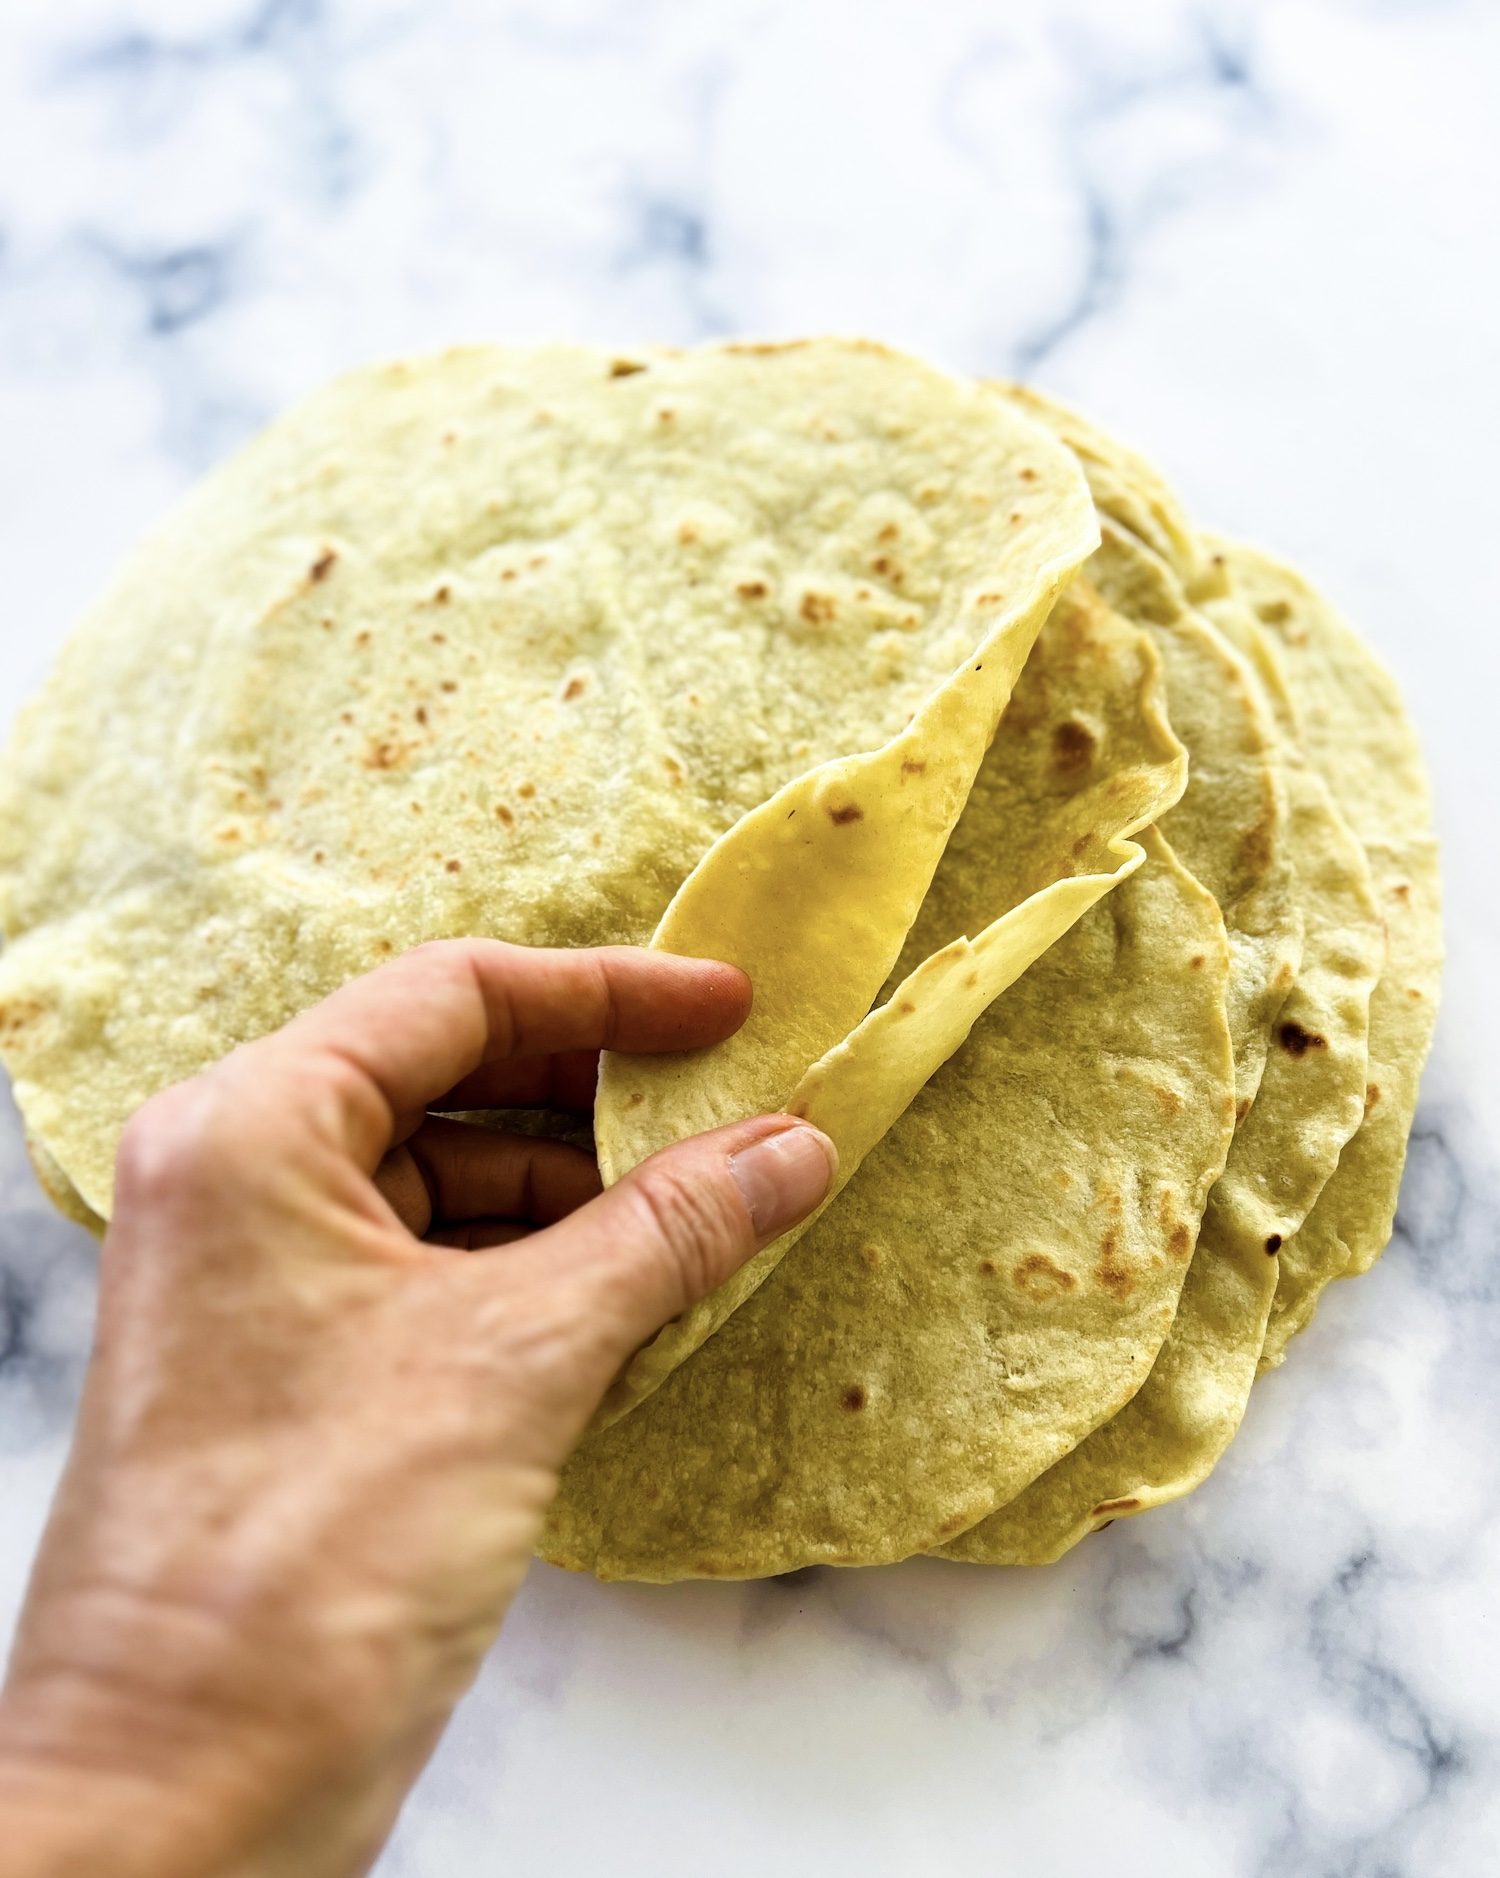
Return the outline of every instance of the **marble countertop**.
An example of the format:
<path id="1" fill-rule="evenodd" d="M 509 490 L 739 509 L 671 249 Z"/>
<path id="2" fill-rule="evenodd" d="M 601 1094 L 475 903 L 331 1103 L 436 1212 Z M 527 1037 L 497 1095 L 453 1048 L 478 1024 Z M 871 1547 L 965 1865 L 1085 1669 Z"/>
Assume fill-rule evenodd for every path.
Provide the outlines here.
<path id="1" fill-rule="evenodd" d="M 352 360 L 471 336 L 690 340 L 733 331 L 872 330 L 965 370 L 1029 374 L 1152 451 L 1200 515 L 1274 545 L 1313 570 L 1399 671 L 1432 757 L 1446 857 L 1450 959 L 1443 1019 L 1416 1128 L 1395 1245 L 1371 1278 L 1333 1292 L 1212 1481 L 1185 1505 L 1116 1526 L 1044 1573 L 994 1573 L 933 1563 L 737 1586 L 604 1587 L 538 1567 L 379 1868 L 384 1878 L 517 1872 L 915 1874 L 960 1861 L 1036 1878 L 1092 1872 L 1331 1878 L 1480 1878 L 1500 1846 L 1500 1236 L 1500 1012 L 1485 965 L 1500 940 L 1493 718 L 1500 666 L 1486 566 L 1495 533 L 1500 15 L 1483 0 L 1216 0 L 995 5 L 814 0 L 11 0 L 0 26 L 0 713 L 6 721 L 124 548 L 177 490 L 291 397 Z M 8 1108 L 0 1125 L 0 1633 L 12 1619 L 64 1446 L 90 1328 L 93 1246 L 50 1213 L 28 1174 Z"/>

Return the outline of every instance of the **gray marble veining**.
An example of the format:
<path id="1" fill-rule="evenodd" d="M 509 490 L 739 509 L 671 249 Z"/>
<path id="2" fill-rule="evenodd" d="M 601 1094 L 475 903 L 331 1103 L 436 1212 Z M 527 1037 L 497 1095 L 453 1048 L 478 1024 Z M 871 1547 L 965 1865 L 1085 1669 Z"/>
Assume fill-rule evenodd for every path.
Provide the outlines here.
<path id="1" fill-rule="evenodd" d="M 1445 1006 L 1390 1254 L 1366 1281 L 1334 1290 L 1210 1484 L 1182 1506 L 1117 1525 L 1044 1573 L 995 1573 L 925 1561 L 874 1573 L 814 1572 L 759 1586 L 605 1587 L 538 1569 L 384 1858 L 384 1878 L 542 1870 L 925 1873 L 959 1860 L 1017 1873 L 1225 1874 L 1225 1878 L 1481 1878 L 1500 1845 L 1500 1162 L 1492 702 L 1500 669 L 1480 561 L 1492 532 L 1500 136 L 1492 97 L 1500 18 L 1483 0 L 1147 0 L 1147 4 L 677 0 L 24 0 L 0 21 L 0 711 L 8 719 L 127 544 L 187 481 L 300 391 L 353 359 L 474 336 L 688 340 L 730 331 L 874 330 L 967 370 L 1030 374 L 1150 448 L 1202 514 L 1305 561 L 1397 667 L 1431 752 L 1447 859 L 1450 953 Z M 0 1121 L 0 1624 L 11 1621 L 65 1442 L 90 1334 L 94 1250 L 40 1198 L 8 1110 Z"/>

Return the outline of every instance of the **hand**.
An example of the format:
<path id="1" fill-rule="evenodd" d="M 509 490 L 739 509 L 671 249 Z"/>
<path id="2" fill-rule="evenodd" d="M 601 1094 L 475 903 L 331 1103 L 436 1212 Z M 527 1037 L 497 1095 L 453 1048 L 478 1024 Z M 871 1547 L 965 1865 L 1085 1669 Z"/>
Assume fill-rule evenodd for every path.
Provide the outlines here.
<path id="1" fill-rule="evenodd" d="M 663 1151 L 602 1196 L 592 1161 L 574 1148 L 430 1117 L 431 1107 L 590 1106 L 598 1047 L 669 1050 L 716 1042 L 744 1021 L 749 985 L 733 968 L 626 949 L 568 953 L 457 941 L 422 947 L 145 1106 L 128 1127 L 119 1158 L 116 1213 L 103 1248 L 98 1332 L 74 1447 L 36 1566 L 0 1716 L 0 1839 L 16 1873 L 333 1875 L 364 1871 L 487 1646 L 523 1573 L 561 1464 L 617 1368 L 639 1344 L 823 1198 L 834 1152 L 821 1133 L 784 1115 L 748 1121 Z"/>

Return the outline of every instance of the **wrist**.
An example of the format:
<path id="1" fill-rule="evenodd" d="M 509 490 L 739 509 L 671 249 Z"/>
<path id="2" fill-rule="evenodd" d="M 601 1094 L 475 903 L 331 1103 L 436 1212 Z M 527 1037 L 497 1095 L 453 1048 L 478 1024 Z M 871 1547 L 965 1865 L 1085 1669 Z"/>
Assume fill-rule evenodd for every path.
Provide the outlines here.
<path id="1" fill-rule="evenodd" d="M 151 1717 L 88 1683 L 19 1679 L 8 1686 L 0 1706 L 0 1829 L 23 1878 L 48 1878 L 109 1872 L 123 1878 L 187 1878 L 213 1869 L 203 1856 L 204 1821 L 226 1812 L 209 1744 L 183 1742 L 173 1758 L 165 1716 Z"/>
<path id="2" fill-rule="evenodd" d="M 15 1676 L 0 1700 L 0 1838 L 19 1878 L 213 1878 L 351 1878 L 366 1870 L 397 1809 L 408 1775 L 394 1773 L 391 1755 L 377 1765 L 355 1766 L 279 1725 L 234 1721 L 146 1694 L 141 1688 L 70 1670 Z"/>

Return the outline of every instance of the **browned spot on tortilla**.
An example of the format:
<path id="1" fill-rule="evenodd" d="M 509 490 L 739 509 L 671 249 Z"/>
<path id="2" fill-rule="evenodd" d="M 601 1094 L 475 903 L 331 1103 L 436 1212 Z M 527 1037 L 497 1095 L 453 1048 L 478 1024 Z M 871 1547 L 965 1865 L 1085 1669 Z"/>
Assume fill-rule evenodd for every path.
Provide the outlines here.
<path id="1" fill-rule="evenodd" d="M 757 599 L 765 597 L 768 591 L 767 585 L 764 581 L 756 580 L 748 580 L 737 584 L 736 590 L 740 597 L 747 599 Z"/>
<path id="2" fill-rule="evenodd" d="M 976 603 L 978 607 L 988 609 L 1002 604 L 1004 596 L 1000 593 L 988 592 L 978 596 Z"/>
<path id="3" fill-rule="evenodd" d="M 1037 478 L 1037 471 L 1033 468 L 1028 466 L 1024 466 L 1019 469 L 1018 474 L 1021 480 L 1028 482 L 1034 482 Z"/>
<path id="4" fill-rule="evenodd" d="M 446 694 L 451 694 L 456 692 L 458 688 L 456 680 L 446 679 L 440 682 L 439 689 Z"/>
<path id="5" fill-rule="evenodd" d="M 508 806 L 502 803 L 496 805 L 495 812 L 496 817 L 507 827 L 514 826 L 514 814 Z"/>
<path id="6" fill-rule="evenodd" d="M 1414 1001 L 1422 1001 L 1424 994 L 1420 988 L 1412 986 L 1406 988 L 1406 994 L 1408 998 Z"/>
<path id="7" fill-rule="evenodd" d="M 677 531 L 679 543 L 683 545 L 692 545 L 699 540 L 699 532 L 695 523 L 689 520 L 681 523 Z"/>
<path id="8" fill-rule="evenodd" d="M 1013 1283 L 1026 1295 L 1041 1299 L 1054 1297 L 1075 1288 L 1076 1281 L 1072 1274 L 1060 1268 L 1045 1253 L 1033 1253 L 1022 1258 L 1014 1267 L 1012 1273 Z"/>
<path id="9" fill-rule="evenodd" d="M 531 799 L 535 797 L 536 789 L 533 783 L 527 781 L 519 784 L 516 791 L 517 795 L 523 799 Z"/>
<path id="10" fill-rule="evenodd" d="M 877 532 L 876 539 L 883 542 L 892 542 L 899 538 L 900 531 L 898 525 L 892 521 L 881 526 Z"/>
<path id="11" fill-rule="evenodd" d="M 644 363 L 622 358 L 612 360 L 609 369 L 610 378 L 621 378 L 645 371 L 647 367 Z"/>
<path id="12" fill-rule="evenodd" d="M 574 701 L 582 695 L 586 687 L 584 680 L 576 676 L 569 680 L 562 694 L 564 701 Z"/>
<path id="13" fill-rule="evenodd" d="M 434 631 L 429 635 L 430 643 L 437 645 L 441 645 L 447 643 L 447 635 L 440 631 Z"/>
<path id="14" fill-rule="evenodd" d="M 1278 1253 L 1283 1243 L 1282 1235 L 1278 1233 L 1269 1234 L 1264 1243 L 1264 1248 L 1267 1254 L 1274 1255 Z"/>
<path id="15" fill-rule="evenodd" d="M 1095 739 L 1087 726 L 1070 718 L 1057 725 L 1052 738 L 1054 766 L 1061 772 L 1071 773 L 1086 767 L 1092 759 L 1095 747 Z"/>
<path id="16" fill-rule="evenodd" d="M 389 956 L 394 950 L 394 945 L 392 941 L 382 937 L 375 941 L 374 948 L 377 953 L 383 956 Z"/>
<path id="17" fill-rule="evenodd" d="M 324 547 L 308 569 L 308 579 L 313 582 L 321 582 L 327 577 L 337 560 L 336 550 Z"/>
<path id="18" fill-rule="evenodd" d="M 994 1276 L 997 1270 L 996 1263 L 992 1259 L 986 1258 L 979 1262 L 978 1270 L 982 1276 L 989 1277 Z"/>
<path id="19" fill-rule="evenodd" d="M 874 1269 L 878 1267 L 882 1261 L 881 1249 L 873 1242 L 866 1242 L 859 1247 L 858 1256 L 867 1267 Z"/>
<path id="20" fill-rule="evenodd" d="M 684 773 L 681 765 L 672 755 L 664 755 L 662 759 L 663 767 L 674 786 L 681 785 Z"/>
<path id="21" fill-rule="evenodd" d="M 369 745 L 362 760 L 366 767 L 379 770 L 389 770 L 399 767 L 405 759 L 406 747 L 390 741 L 382 740 Z"/>
<path id="22" fill-rule="evenodd" d="M 506 568 L 502 570 L 500 577 L 502 581 L 513 581 L 517 576 L 515 568 Z"/>
<path id="23" fill-rule="evenodd" d="M 1252 1105 L 1252 1098 L 1244 1097 L 1233 1103 L 1234 1114 L 1236 1125 L 1242 1123 L 1249 1112 Z"/>
<path id="24" fill-rule="evenodd" d="M 1133 1511 L 1140 1508 L 1141 1502 L 1138 1497 L 1126 1497 L 1101 1502 L 1095 1506 L 1090 1516 L 1095 1519 L 1103 1515 L 1111 1515 Z"/>
<path id="25" fill-rule="evenodd" d="M 1185 1223 L 1179 1222 L 1171 1230 L 1168 1242 L 1170 1254 L 1180 1259 L 1187 1256 L 1192 1248 L 1192 1236 L 1189 1228 Z"/>
<path id="26" fill-rule="evenodd" d="M 1274 989 L 1284 992 L 1289 990 L 1294 980 L 1295 975 L 1294 970 L 1290 962 L 1284 960 L 1278 969 L 1274 981 Z"/>
<path id="27" fill-rule="evenodd" d="M 450 858 L 444 862 L 445 871 L 451 874 L 456 874 L 461 871 L 462 864 L 460 860 L 456 858 Z"/>
<path id="28" fill-rule="evenodd" d="M 1012 525 L 1017 524 L 1023 519 L 1021 510 L 1012 510 L 1009 515 L 1009 520 Z"/>
<path id="29" fill-rule="evenodd" d="M 1249 873 L 1260 874 L 1269 866 L 1272 852 L 1271 843 L 1271 824 L 1269 818 L 1263 818 L 1246 831 L 1239 844 L 1240 865 Z"/>
<path id="30" fill-rule="evenodd" d="M 801 617 L 810 624 L 827 623 L 835 618 L 837 611 L 836 602 L 829 596 L 809 592 L 804 594 L 800 606 Z"/>
<path id="31" fill-rule="evenodd" d="M 368 647 L 371 642 L 371 635 L 370 631 L 366 629 L 361 631 L 355 635 L 355 644 L 360 648 Z"/>
<path id="32" fill-rule="evenodd" d="M 1401 882 L 1394 885 L 1391 889 L 1393 896 L 1405 902 L 1410 902 L 1411 890 L 1409 883 Z"/>
<path id="33" fill-rule="evenodd" d="M 966 988 L 976 988 L 981 980 L 978 971 L 972 971 L 965 976 L 964 983 Z"/>
<path id="34" fill-rule="evenodd" d="M 669 407 L 660 407 L 656 413 L 657 422 L 664 424 L 671 424 L 675 419 L 675 410 Z"/>
<path id="35" fill-rule="evenodd" d="M 1270 624 L 1281 624 L 1291 618 L 1293 609 L 1288 601 L 1277 599 L 1261 602 L 1255 609 L 1259 618 L 1264 622 Z"/>
<path id="36" fill-rule="evenodd" d="M 639 1106 L 645 1102 L 645 1095 L 643 1091 L 635 1091 L 629 1096 L 627 1106 L 632 1108 Z"/>
<path id="37" fill-rule="evenodd" d="M 1278 1025 L 1277 1038 L 1282 1048 L 1298 1059 L 1310 1050 L 1327 1049 L 1326 1039 L 1320 1035 L 1308 1031 L 1292 1019 Z"/>
<path id="38" fill-rule="evenodd" d="M 940 1536 L 952 1536 L 966 1529 L 970 1522 L 967 1516 L 963 1514 L 955 1514 L 944 1519 L 937 1529 Z"/>
<path id="39" fill-rule="evenodd" d="M 1100 1286 L 1118 1298 L 1124 1298 L 1133 1287 L 1132 1275 L 1127 1269 L 1116 1262 L 1115 1255 L 1118 1245 L 1117 1234 L 1111 1228 L 1102 1237 L 1100 1246 L 1101 1256 L 1094 1269 L 1094 1275 Z"/>
<path id="40" fill-rule="evenodd" d="M 852 1412 L 862 1411 L 867 1404 L 867 1393 L 863 1386 L 858 1384 L 851 1384 L 844 1389 L 841 1399 L 844 1408 Z"/>
<path id="41" fill-rule="evenodd" d="M 846 825 L 862 820 L 864 812 L 859 806 L 851 803 L 828 809 L 829 819 L 836 825 Z"/>
<path id="42" fill-rule="evenodd" d="M 916 1004 L 908 999 L 903 999 L 898 1002 L 897 1009 L 899 1014 L 906 1015 L 913 1014 L 917 1008 Z"/>
<path id="43" fill-rule="evenodd" d="M 425 726 L 429 722 L 427 708 L 424 706 L 417 706 L 414 712 L 415 721 L 419 724 Z"/>
<path id="44" fill-rule="evenodd" d="M 1152 1091 L 1165 1117 L 1172 1118 L 1181 1112 L 1183 1105 L 1182 1099 L 1175 1091 L 1164 1085 L 1152 1084 Z"/>
<path id="45" fill-rule="evenodd" d="M 1381 1092 L 1377 1084 L 1371 1083 L 1366 1087 L 1364 1105 L 1367 1113 L 1380 1100 Z"/>
<path id="46" fill-rule="evenodd" d="M 1202 970 L 1206 963 L 1206 957 L 1202 954 L 1195 954 L 1190 958 L 1189 963 L 1190 969 L 1197 970 Z"/>
<path id="47" fill-rule="evenodd" d="M 451 588 L 446 582 L 438 586 L 433 595 L 434 604 L 447 604 L 451 598 Z"/>
<path id="48" fill-rule="evenodd" d="M 1077 838 L 1072 844 L 1071 851 L 1075 857 L 1080 857 L 1087 852 L 1092 844 L 1093 838 L 1090 834 L 1086 833 Z"/>

